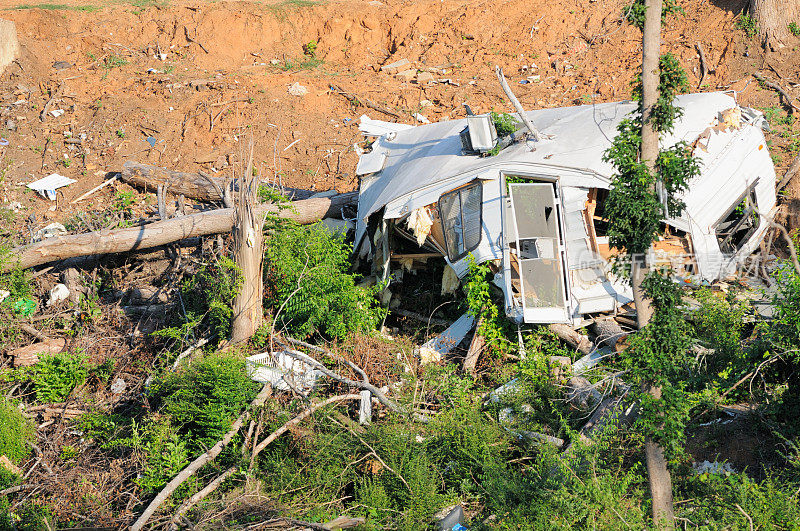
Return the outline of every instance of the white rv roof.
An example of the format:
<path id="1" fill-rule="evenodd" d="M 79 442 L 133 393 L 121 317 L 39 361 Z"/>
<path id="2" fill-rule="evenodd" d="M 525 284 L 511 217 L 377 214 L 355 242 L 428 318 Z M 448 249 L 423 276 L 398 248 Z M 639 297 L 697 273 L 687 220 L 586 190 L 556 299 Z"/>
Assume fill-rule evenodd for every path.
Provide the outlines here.
<path id="1" fill-rule="evenodd" d="M 381 137 L 374 143 L 372 152 L 363 156 L 358 167 L 365 168 L 382 167 L 379 171 L 362 179 L 359 201 L 359 219 L 363 220 L 390 202 L 422 188 L 467 172 L 479 171 L 483 168 L 500 164 L 544 165 L 550 167 L 561 167 L 588 171 L 609 180 L 614 172 L 613 166 L 601 160 L 616 134 L 618 124 L 636 108 L 636 102 L 625 101 L 574 107 L 544 109 L 526 112 L 528 116 L 546 139 L 537 143 L 531 142 L 513 145 L 492 158 L 463 154 L 459 133 L 466 125 L 466 119 L 435 123 L 406 129 Z M 736 106 L 735 99 L 723 93 L 704 93 L 679 96 L 676 103 L 685 110 L 673 133 L 662 140 L 662 146 L 670 146 L 681 140 L 691 143 L 714 122 L 720 112 Z"/>

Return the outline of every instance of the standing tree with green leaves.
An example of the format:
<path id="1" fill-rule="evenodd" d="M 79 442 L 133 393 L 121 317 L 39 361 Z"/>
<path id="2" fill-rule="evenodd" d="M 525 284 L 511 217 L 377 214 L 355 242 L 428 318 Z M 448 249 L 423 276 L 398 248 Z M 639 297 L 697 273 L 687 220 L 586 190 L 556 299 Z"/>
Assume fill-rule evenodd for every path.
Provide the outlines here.
<path id="1" fill-rule="evenodd" d="M 655 301 L 656 316 L 660 322 L 650 324 L 654 309 L 649 302 L 654 293 L 646 288 L 651 284 L 655 285 L 657 273 L 648 274 L 647 255 L 659 231 L 663 217 L 680 215 L 684 205 L 676 196 L 687 187 L 689 181 L 699 173 L 699 166 L 687 144 L 678 143 L 664 150 L 659 150 L 659 138 L 662 133 L 670 133 L 683 111 L 674 104 L 675 95 L 688 89 L 686 77 L 677 60 L 671 55 L 660 56 L 660 33 L 662 17 L 677 10 L 673 1 L 651 0 L 635 0 L 626 12 L 639 14 L 628 18 L 643 30 L 643 50 L 642 73 L 635 84 L 634 96 L 639 102 L 638 112 L 620 124 L 617 136 L 604 157 L 618 169 L 605 208 L 609 223 L 609 236 L 611 245 L 623 251 L 631 263 L 630 272 L 639 325 L 643 336 L 662 337 L 681 336 L 683 331 L 672 327 L 679 320 L 671 319 L 661 323 L 666 315 L 675 315 L 674 297 Z M 682 409 L 670 405 L 675 399 L 674 387 L 669 386 L 666 393 L 664 376 L 676 373 L 664 368 L 678 363 L 684 344 L 678 341 L 653 350 L 653 342 L 645 342 L 627 354 L 641 388 L 642 420 L 638 425 L 645 426 L 645 455 L 653 506 L 653 517 L 658 525 L 671 527 L 673 523 L 672 483 L 662 444 L 668 438 L 661 436 L 667 431 L 675 433 L 670 429 Z"/>

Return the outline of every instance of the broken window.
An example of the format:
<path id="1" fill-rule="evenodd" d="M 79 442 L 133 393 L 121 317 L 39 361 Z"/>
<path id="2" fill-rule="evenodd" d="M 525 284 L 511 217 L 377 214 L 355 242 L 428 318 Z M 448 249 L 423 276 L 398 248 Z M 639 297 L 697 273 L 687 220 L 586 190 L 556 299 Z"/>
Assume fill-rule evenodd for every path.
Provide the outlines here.
<path id="1" fill-rule="evenodd" d="M 482 212 L 482 187 L 479 181 L 467 186 L 442 195 L 439 202 L 440 217 L 442 221 L 448 257 L 452 263 L 460 259 L 479 245 L 481 238 Z"/>
<path id="2" fill-rule="evenodd" d="M 760 217 L 756 211 L 757 203 L 755 189 L 752 189 L 728 212 L 721 222 L 716 225 L 715 229 L 721 252 L 731 254 L 739 250 L 752 236 L 758 229 L 760 225 Z"/>

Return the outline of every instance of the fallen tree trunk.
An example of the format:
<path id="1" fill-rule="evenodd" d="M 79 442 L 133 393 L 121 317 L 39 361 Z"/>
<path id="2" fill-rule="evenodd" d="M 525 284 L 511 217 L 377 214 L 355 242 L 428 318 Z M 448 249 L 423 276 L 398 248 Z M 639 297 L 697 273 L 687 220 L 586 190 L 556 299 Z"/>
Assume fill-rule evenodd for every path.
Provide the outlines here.
<path id="1" fill-rule="evenodd" d="M 0 272 L 7 272 L 18 266 L 23 269 L 73 257 L 127 252 L 157 247 L 187 238 L 230 232 L 234 224 L 234 212 L 232 207 L 204 212 L 125 229 L 105 230 L 90 233 L 55 237 L 12 249 L 9 256 L 16 258 L 5 262 L 0 267 Z M 255 210 L 258 215 L 270 214 L 302 224 L 310 224 L 326 217 L 340 216 L 342 207 L 356 204 L 357 191 L 324 198 L 313 198 L 292 203 L 292 208 L 281 210 L 275 205 L 262 205 Z"/>
<path id="2" fill-rule="evenodd" d="M 166 191 L 177 196 L 181 195 L 203 201 L 223 201 L 224 191 L 229 183 L 228 179 L 203 173 L 181 172 L 128 160 L 124 165 L 120 176 L 121 180 L 133 186 L 153 191 L 157 190 L 158 186 L 163 186 Z M 281 190 L 289 198 L 295 200 L 307 199 L 316 192 L 292 188 L 285 188 Z M 234 180 L 234 188 L 238 188 L 238 180 Z"/>
<path id="3" fill-rule="evenodd" d="M 549 329 L 570 346 L 583 354 L 588 354 L 594 350 L 594 346 L 588 337 L 574 330 L 568 326 L 563 324 L 549 324 Z"/>
<path id="4" fill-rule="evenodd" d="M 227 184 L 226 179 L 199 173 L 193 173 L 174 171 L 159 167 L 127 160 L 124 164 L 120 178 L 125 182 L 131 185 L 153 191 L 162 186 L 171 193 L 205 201 L 221 201 L 223 197 L 223 192 Z"/>

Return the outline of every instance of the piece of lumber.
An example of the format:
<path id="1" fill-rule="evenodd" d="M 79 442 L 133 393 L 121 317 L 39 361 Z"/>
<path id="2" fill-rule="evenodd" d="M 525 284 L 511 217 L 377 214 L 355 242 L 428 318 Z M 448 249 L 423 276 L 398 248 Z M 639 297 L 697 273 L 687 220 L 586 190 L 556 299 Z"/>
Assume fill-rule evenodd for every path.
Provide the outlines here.
<path id="1" fill-rule="evenodd" d="M 150 503 L 141 515 L 131 527 L 131 531 L 137 531 L 141 530 L 153 514 L 179 486 L 187 480 L 203 466 L 215 458 L 237 433 L 248 418 L 252 410 L 262 405 L 271 394 L 271 386 L 266 384 L 251 403 L 249 408 L 241 414 L 221 440 L 216 443 L 213 447 L 199 456 L 188 465 L 164 487 Z"/>
<path id="2" fill-rule="evenodd" d="M 593 350 L 594 346 L 587 336 L 583 335 L 564 324 L 549 324 L 549 329 L 570 346 L 575 349 L 584 354 L 588 354 Z"/>
<path id="3" fill-rule="evenodd" d="M 229 468 L 224 472 L 218 476 L 202 489 L 189 498 L 184 501 L 174 514 L 170 523 L 170 530 L 173 531 L 179 529 L 179 524 L 184 515 L 195 505 L 204 499 L 218 488 L 225 480 L 236 472 L 240 468 L 236 465 Z"/>
<path id="4" fill-rule="evenodd" d="M 785 188 L 794 176 L 800 172 L 800 155 L 797 155 L 778 184 L 776 191 L 779 192 Z"/>
<path id="5" fill-rule="evenodd" d="M 352 94 L 345 91 L 339 86 L 334 84 L 330 84 L 330 89 L 334 92 L 336 92 L 343 96 L 354 105 L 362 105 L 397 119 L 401 117 L 396 113 L 387 108 L 377 104 L 368 99 L 360 98 Z"/>
<path id="6" fill-rule="evenodd" d="M 481 317 L 476 325 L 476 329 L 464 360 L 463 367 L 464 372 L 469 374 L 474 377 L 476 374 L 476 367 L 479 357 L 485 346 L 485 338 L 479 331 L 483 322 L 483 317 Z"/>
<path id="7" fill-rule="evenodd" d="M 9 351 L 8 355 L 14 358 L 14 367 L 21 367 L 34 365 L 39 361 L 40 357 L 50 354 L 54 354 L 60 352 L 65 348 L 66 340 L 59 338 L 57 339 L 51 339 Z"/>
<path id="8" fill-rule="evenodd" d="M 72 200 L 69 204 L 74 204 L 83 200 L 87 198 L 96 192 L 115 181 L 118 177 L 119 174 L 114 174 L 114 176 L 108 179 L 99 185 L 95 187 L 78 197 Z"/>
<path id="9" fill-rule="evenodd" d="M 188 238 L 230 232 L 234 223 L 234 209 L 217 209 L 130 228 L 107 230 L 49 238 L 33 244 L 17 247 L 10 251 L 11 260 L 4 261 L 0 268 L 0 272 L 7 272 L 17 267 L 24 269 L 64 259 L 83 256 L 122 253 L 157 247 Z M 291 208 L 282 210 L 273 205 L 261 205 L 256 211 L 261 214 L 270 214 L 302 224 L 311 224 L 323 218 L 340 216 L 342 207 L 356 204 L 358 192 L 350 192 L 329 197 L 309 199 L 292 203 Z"/>
<path id="10" fill-rule="evenodd" d="M 454 321 L 425 316 L 421 314 L 403 309 L 399 308 L 391 311 L 392 314 L 395 314 L 412 319 L 431 325 L 435 325 L 448 327 L 452 325 Z"/>

